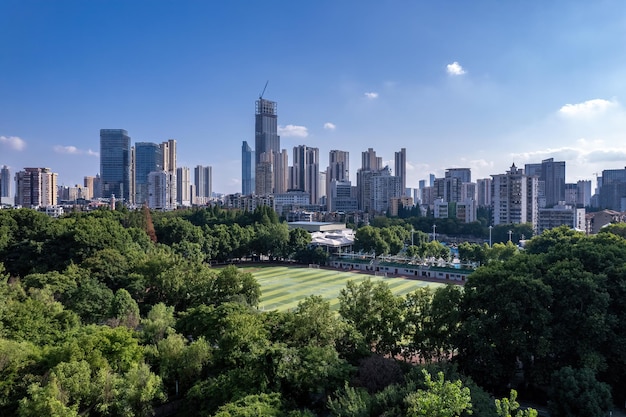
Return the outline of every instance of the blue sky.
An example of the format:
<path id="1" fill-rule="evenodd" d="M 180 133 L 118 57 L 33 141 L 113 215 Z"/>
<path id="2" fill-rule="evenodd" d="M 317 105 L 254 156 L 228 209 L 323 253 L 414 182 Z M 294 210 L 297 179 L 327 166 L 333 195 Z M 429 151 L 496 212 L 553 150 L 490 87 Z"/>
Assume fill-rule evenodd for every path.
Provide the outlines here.
<path id="1" fill-rule="evenodd" d="M 277 101 L 282 146 L 292 155 L 292 147 L 303 144 L 320 148 L 321 168 L 326 168 L 329 149 L 349 150 L 351 177 L 355 178 L 362 152 L 371 147 L 393 167 L 394 151 L 407 148 L 407 185 L 414 187 L 431 172 L 440 177 L 447 167 L 472 167 L 473 180 L 505 172 L 513 162 L 518 166 L 551 157 L 567 161 L 566 180 L 594 179 L 594 173 L 626 166 L 626 2 L 621 0 L 528 2 L 498 1 L 302 1 L 21 0 L 1 0 L 0 5 L 0 162 L 15 171 L 27 166 L 49 167 L 59 174 L 59 184 L 72 185 L 99 171 L 99 128 L 126 128 L 133 142 L 178 140 L 178 166 L 213 165 L 214 192 L 241 192 L 240 150 L 243 139 L 254 145 L 254 102 L 269 79 L 264 98 Z"/>

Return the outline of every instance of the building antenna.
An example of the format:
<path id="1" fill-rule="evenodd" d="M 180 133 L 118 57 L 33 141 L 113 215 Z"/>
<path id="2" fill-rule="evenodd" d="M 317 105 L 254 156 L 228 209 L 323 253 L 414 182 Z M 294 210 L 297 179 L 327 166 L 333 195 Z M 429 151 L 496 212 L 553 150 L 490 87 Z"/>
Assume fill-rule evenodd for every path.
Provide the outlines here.
<path id="1" fill-rule="evenodd" d="M 269 82 L 269 80 L 267 80 L 265 85 L 262 91 L 259 96 L 259 99 L 262 99 L 263 95 L 266 90 L 267 86 Z"/>

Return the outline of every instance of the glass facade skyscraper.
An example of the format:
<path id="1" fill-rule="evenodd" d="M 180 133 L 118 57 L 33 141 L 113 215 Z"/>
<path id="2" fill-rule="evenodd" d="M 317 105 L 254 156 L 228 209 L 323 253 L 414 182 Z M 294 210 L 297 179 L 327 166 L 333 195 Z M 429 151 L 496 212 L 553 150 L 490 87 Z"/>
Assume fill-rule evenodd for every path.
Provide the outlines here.
<path id="1" fill-rule="evenodd" d="M 122 129 L 100 129 L 100 171 L 102 198 L 109 198 L 113 195 L 118 199 L 129 200 L 130 184 L 130 138 L 127 131 Z"/>
<path id="2" fill-rule="evenodd" d="M 250 147 L 247 142 L 248 141 L 243 141 L 242 146 L 242 195 L 248 195 L 253 194 L 255 190 L 255 153 Z"/>
<path id="3" fill-rule="evenodd" d="M 255 165 L 262 161 L 263 154 L 269 155 L 280 152 L 280 137 L 278 136 L 277 113 L 277 103 L 261 98 L 256 101 L 255 122 Z"/>
<path id="4" fill-rule="evenodd" d="M 0 198 L 7 198 L 11 197 L 11 177 L 9 167 L 5 165 L 0 170 Z"/>
<path id="5" fill-rule="evenodd" d="M 148 202 L 149 197 L 148 188 L 149 180 L 148 180 L 150 172 L 163 171 L 163 156 L 162 149 L 158 144 L 147 142 L 137 142 L 135 145 L 135 200 L 136 204 L 141 205 Z"/>

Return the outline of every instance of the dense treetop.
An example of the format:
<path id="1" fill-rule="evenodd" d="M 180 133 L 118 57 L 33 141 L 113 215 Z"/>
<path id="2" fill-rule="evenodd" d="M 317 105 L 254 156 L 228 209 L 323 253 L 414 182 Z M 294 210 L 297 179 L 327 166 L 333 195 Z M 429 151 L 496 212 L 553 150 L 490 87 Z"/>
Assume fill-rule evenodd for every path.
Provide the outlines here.
<path id="1" fill-rule="evenodd" d="M 288 229 L 271 210 L 261 209 L 249 214 L 213 208 L 166 213 L 97 210 L 54 219 L 27 209 L 0 211 L 0 415 L 101 416 L 146 416 L 166 403 L 172 403 L 180 416 L 468 416 L 532 416 L 534 412 L 520 410 L 512 386 L 524 397 L 546 403 L 553 416 L 600 416 L 623 398 L 626 384 L 626 244 L 622 227 L 610 226 L 594 237 L 558 228 L 531 239 L 523 252 L 511 244 L 459 246 L 459 254 L 482 263 L 464 285 L 420 290 L 399 297 L 383 282 L 349 283 L 339 296 L 339 312 L 332 311 L 328 302 L 313 294 L 289 312 L 262 312 L 256 309 L 262 292 L 253 276 L 233 266 L 215 268 L 211 264 L 263 259 L 323 260 L 320 254 L 308 247 L 308 234 Z M 400 224 L 364 227 L 356 231 L 360 244 L 392 252 L 410 242 L 410 230 Z M 414 235 L 415 256 L 444 256 L 437 244 Z"/>

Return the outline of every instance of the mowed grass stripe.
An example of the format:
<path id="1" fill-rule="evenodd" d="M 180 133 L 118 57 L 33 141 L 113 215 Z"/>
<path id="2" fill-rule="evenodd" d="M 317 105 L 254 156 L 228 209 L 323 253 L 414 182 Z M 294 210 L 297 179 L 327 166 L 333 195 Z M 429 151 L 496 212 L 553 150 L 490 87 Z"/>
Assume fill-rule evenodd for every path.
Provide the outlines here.
<path id="1" fill-rule="evenodd" d="M 386 278 L 363 274 L 333 270 L 278 266 L 280 267 L 264 267 L 242 268 L 247 272 L 251 272 L 260 284 L 262 293 L 259 307 L 263 310 L 273 310 L 284 311 L 296 308 L 299 302 L 310 295 L 318 295 L 329 302 L 332 310 L 336 311 L 339 307 L 338 297 L 341 290 L 346 287 L 348 281 L 360 283 L 368 278 L 374 282 L 385 281 L 395 295 L 404 295 L 422 287 L 431 286 L 441 286 L 445 284 L 434 283 L 402 278 Z"/>

